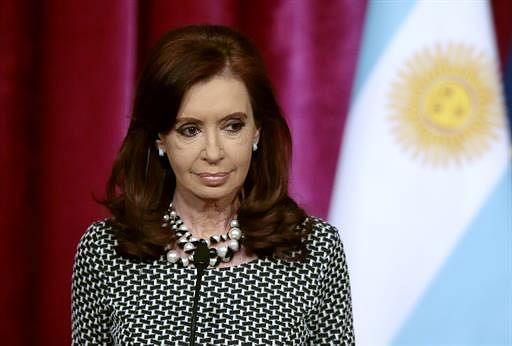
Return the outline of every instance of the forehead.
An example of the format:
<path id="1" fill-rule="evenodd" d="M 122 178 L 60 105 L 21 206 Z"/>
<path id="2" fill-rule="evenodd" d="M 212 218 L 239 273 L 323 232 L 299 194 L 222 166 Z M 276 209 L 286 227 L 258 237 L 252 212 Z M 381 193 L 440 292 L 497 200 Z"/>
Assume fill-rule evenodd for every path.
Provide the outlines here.
<path id="1" fill-rule="evenodd" d="M 178 114 L 177 118 L 186 117 L 210 117 L 223 116 L 238 112 L 242 112 L 252 117 L 252 111 L 249 94 L 245 85 L 240 79 L 229 76 L 216 76 L 211 79 L 193 85 L 184 95 Z"/>

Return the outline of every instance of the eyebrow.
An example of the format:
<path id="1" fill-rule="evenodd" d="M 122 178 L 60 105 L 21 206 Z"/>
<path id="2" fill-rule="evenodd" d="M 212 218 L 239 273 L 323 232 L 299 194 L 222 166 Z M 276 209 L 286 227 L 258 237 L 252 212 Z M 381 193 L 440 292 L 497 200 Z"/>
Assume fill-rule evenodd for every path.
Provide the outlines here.
<path id="1" fill-rule="evenodd" d="M 240 117 L 244 119 L 244 120 L 248 118 L 247 114 L 243 112 L 234 112 L 223 117 L 219 122 L 222 122 L 227 120 L 231 118 Z M 180 117 L 182 118 L 177 118 L 175 123 L 176 125 L 187 122 L 197 122 L 202 123 L 202 121 L 196 118 L 192 117 Z"/>

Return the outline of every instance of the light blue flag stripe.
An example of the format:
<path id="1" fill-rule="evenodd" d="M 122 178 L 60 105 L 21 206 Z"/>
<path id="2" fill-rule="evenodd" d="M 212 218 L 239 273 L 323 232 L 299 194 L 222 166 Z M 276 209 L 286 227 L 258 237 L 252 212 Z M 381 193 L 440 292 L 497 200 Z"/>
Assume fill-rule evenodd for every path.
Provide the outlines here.
<path id="1" fill-rule="evenodd" d="M 452 253 L 399 333 L 392 344 L 399 345 L 512 345 L 512 194 L 512 171 L 510 163 L 508 169 L 490 197 Z"/>
<path id="2" fill-rule="evenodd" d="M 362 43 L 359 56 L 359 60 L 352 99 L 359 94 L 361 88 L 366 81 L 374 66 L 394 35 L 398 30 L 409 13 L 416 3 L 414 0 L 407 1 L 371 0 L 368 4 L 365 24 L 363 32 Z"/>

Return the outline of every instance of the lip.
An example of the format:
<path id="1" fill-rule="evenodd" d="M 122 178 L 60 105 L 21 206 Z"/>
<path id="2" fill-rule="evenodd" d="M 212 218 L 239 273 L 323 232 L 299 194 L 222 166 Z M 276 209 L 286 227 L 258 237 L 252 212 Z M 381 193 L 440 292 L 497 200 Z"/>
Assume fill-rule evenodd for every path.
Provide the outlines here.
<path id="1" fill-rule="evenodd" d="M 230 172 L 204 172 L 200 173 L 197 173 L 197 175 L 205 185 L 210 186 L 219 186 L 224 184 L 227 180 L 230 174 Z"/>

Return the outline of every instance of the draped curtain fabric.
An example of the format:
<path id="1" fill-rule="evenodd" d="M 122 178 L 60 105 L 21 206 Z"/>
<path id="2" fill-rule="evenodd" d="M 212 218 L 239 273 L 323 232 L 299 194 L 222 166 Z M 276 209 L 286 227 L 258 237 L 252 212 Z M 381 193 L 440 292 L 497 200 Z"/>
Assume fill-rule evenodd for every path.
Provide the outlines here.
<path id="1" fill-rule="evenodd" d="M 313 215 L 326 216 L 345 114 L 348 102 L 364 12 L 365 2 L 348 0 L 300 1 L 187 0 L 135 1 L 0 0 L 0 134 L 1 176 L 0 241 L 2 280 L 0 291 L 2 343 L 8 345 L 68 345 L 70 341 L 70 286 L 74 251 L 81 235 L 90 223 L 108 215 L 93 197 L 101 198 L 113 159 L 127 128 L 136 76 L 149 49 L 163 33 L 172 28 L 188 24 L 213 23 L 229 25 L 247 34 L 262 52 L 281 104 L 289 120 L 294 140 L 294 154 L 290 189 L 297 200 Z"/>
<path id="2" fill-rule="evenodd" d="M 507 60 L 509 54 L 512 54 L 512 22 L 511 18 L 512 8 L 512 3 L 507 0 L 495 0 L 492 2 L 493 6 L 493 13 L 495 24 L 499 55 L 503 66 L 506 64 Z"/>
<path id="3" fill-rule="evenodd" d="M 493 0 L 493 14 L 495 22 L 497 40 L 501 63 L 505 94 L 505 100 L 506 102 L 510 133 L 512 137 L 512 22 L 510 14 L 512 11 L 512 2 L 505 0 Z"/>

